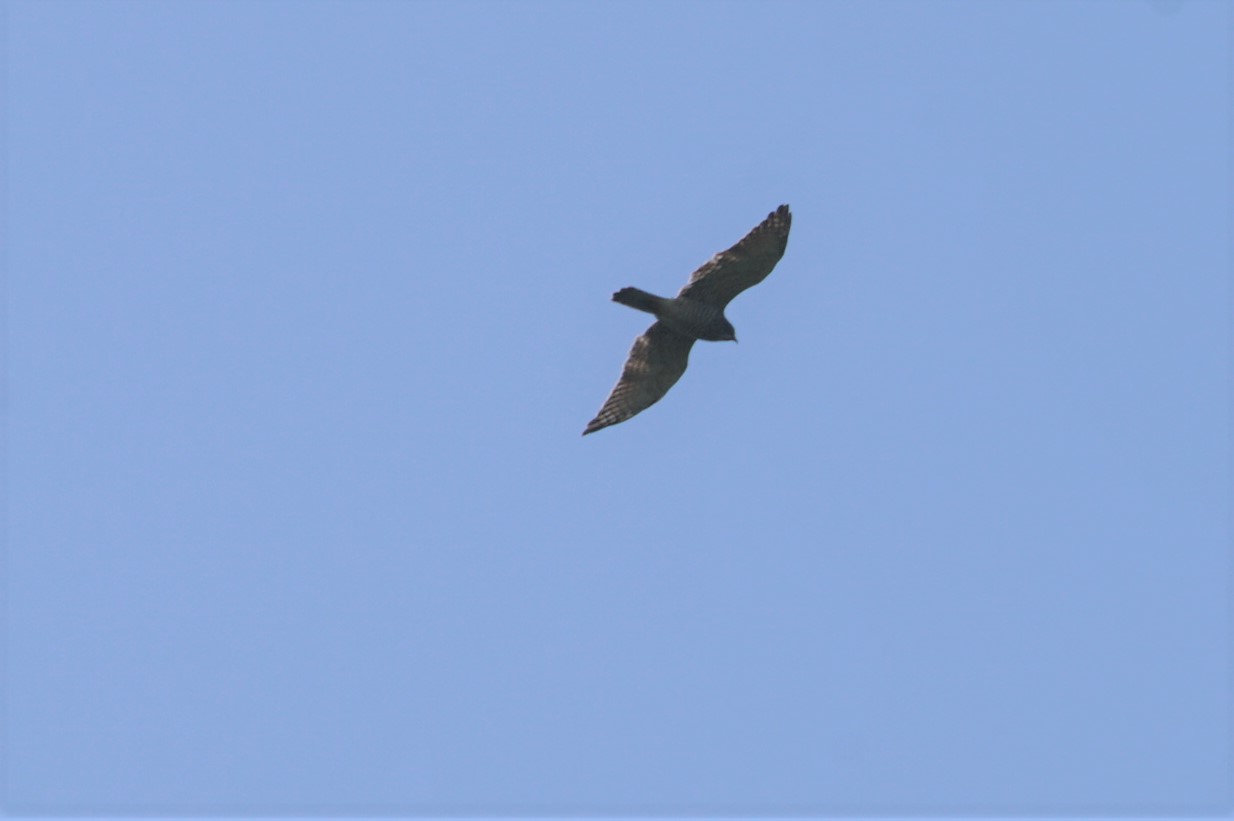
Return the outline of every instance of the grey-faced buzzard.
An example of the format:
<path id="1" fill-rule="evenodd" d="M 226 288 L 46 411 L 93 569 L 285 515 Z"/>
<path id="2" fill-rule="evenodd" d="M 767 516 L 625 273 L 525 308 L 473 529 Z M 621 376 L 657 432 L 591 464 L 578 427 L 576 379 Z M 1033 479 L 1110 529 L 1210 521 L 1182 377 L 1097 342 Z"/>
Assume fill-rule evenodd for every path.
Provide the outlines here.
<path id="1" fill-rule="evenodd" d="M 787 205 L 782 205 L 734 246 L 715 256 L 696 271 L 675 298 L 660 297 L 633 287 L 626 287 L 613 294 L 612 301 L 656 315 L 657 319 L 634 343 L 617 384 L 596 416 L 583 431 L 585 435 L 629 419 L 661 399 L 686 370 L 690 349 L 696 340 L 721 341 L 736 340 L 735 330 L 724 315 L 724 309 L 735 296 L 766 278 L 784 254 L 791 224 L 791 214 Z"/>

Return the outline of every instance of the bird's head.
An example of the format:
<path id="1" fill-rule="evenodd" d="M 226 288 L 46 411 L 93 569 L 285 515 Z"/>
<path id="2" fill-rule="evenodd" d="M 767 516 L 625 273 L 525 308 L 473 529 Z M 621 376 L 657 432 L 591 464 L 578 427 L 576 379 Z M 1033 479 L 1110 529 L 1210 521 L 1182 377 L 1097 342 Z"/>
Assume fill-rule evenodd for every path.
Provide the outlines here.
<path id="1" fill-rule="evenodd" d="M 705 324 L 695 324 L 692 330 L 696 338 L 708 341 L 736 341 L 736 334 L 733 326 L 722 314 L 716 313 L 706 318 Z"/>

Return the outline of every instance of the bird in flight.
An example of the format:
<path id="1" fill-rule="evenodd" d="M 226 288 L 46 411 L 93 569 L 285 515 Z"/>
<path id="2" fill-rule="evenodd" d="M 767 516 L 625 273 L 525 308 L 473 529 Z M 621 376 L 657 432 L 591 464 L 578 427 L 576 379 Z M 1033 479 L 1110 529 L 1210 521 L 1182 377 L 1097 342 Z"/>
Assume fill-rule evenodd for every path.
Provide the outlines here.
<path id="1" fill-rule="evenodd" d="M 766 278 L 784 254 L 791 224 L 791 214 L 788 205 L 781 205 L 734 246 L 720 253 L 696 270 L 675 298 L 660 297 L 633 287 L 625 287 L 612 295 L 613 301 L 655 315 L 657 319 L 633 344 L 619 380 L 595 418 L 588 423 L 583 436 L 627 420 L 659 401 L 685 372 L 691 347 L 696 340 L 719 341 L 736 341 L 735 330 L 724 315 L 724 309 L 735 296 Z"/>

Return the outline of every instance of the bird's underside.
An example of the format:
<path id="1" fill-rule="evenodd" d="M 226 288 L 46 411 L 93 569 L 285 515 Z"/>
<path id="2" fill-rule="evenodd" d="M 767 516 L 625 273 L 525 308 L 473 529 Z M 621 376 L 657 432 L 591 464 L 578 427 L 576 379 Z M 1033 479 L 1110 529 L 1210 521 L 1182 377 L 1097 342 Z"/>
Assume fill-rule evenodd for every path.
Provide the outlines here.
<path id="1" fill-rule="evenodd" d="M 782 205 L 734 246 L 715 256 L 696 271 L 674 299 L 659 297 L 636 288 L 625 288 L 613 295 L 614 301 L 657 315 L 657 321 L 636 339 L 623 368 L 621 377 L 597 415 L 584 430 L 585 435 L 629 419 L 661 399 L 685 372 L 691 347 L 697 339 L 716 340 L 735 340 L 735 333 L 722 312 L 736 295 L 766 278 L 784 254 L 791 225 L 791 214 L 787 205 Z"/>

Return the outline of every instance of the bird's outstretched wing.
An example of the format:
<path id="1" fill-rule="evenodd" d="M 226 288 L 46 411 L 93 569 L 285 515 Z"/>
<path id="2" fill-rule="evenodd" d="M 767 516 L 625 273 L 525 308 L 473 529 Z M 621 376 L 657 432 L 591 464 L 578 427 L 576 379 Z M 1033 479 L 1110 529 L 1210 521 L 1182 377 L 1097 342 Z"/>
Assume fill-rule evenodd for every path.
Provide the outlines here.
<path id="1" fill-rule="evenodd" d="M 791 225 L 791 214 L 787 205 L 782 205 L 731 248 L 718 254 L 694 272 L 686 286 L 679 292 L 678 297 L 684 297 L 723 308 L 738 294 L 766 278 L 784 254 Z"/>
<path id="2" fill-rule="evenodd" d="M 664 396 L 686 370 L 690 350 L 695 340 L 671 330 L 658 320 L 636 339 L 625 364 L 621 377 L 595 418 L 587 426 L 582 435 L 587 435 L 603 428 L 629 419 L 652 405 Z"/>

